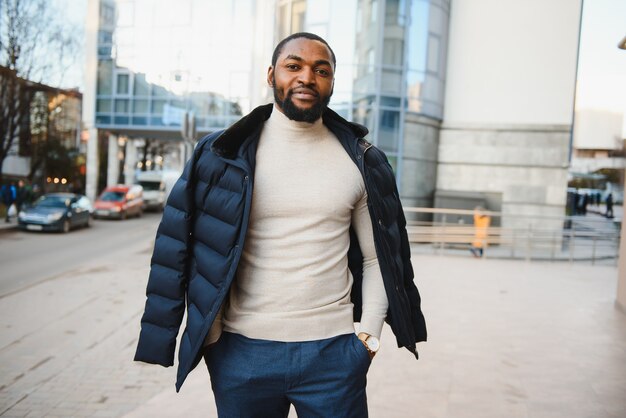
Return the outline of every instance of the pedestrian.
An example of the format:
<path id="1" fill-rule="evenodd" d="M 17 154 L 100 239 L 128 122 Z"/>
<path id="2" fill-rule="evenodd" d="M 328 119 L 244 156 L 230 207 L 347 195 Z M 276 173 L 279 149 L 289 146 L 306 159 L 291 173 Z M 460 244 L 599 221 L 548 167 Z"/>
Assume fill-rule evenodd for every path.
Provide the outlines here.
<path id="1" fill-rule="evenodd" d="M 577 189 L 574 193 L 573 198 L 573 215 L 578 215 L 580 212 L 579 205 L 580 207 L 579 201 L 580 203 L 580 195 Z"/>
<path id="2" fill-rule="evenodd" d="M 478 205 L 474 210 L 474 225 L 475 229 L 474 238 L 470 250 L 474 256 L 474 257 L 479 258 L 483 257 L 484 249 L 487 245 L 488 231 L 490 224 L 491 217 L 486 213 L 484 208 Z"/>
<path id="3" fill-rule="evenodd" d="M 576 215 L 577 203 L 577 193 L 575 192 L 568 192 L 567 195 L 567 206 L 569 209 L 569 216 L 573 216 Z"/>
<path id="4" fill-rule="evenodd" d="M 585 198 L 586 195 L 584 193 L 580 193 L 578 196 L 577 207 L 577 214 L 580 215 L 586 215 Z"/>
<path id="5" fill-rule="evenodd" d="M 17 213 L 20 212 L 24 204 L 28 203 L 29 195 L 29 188 L 25 184 L 24 180 L 19 180 L 16 190 L 16 197 L 15 202 Z"/>
<path id="6" fill-rule="evenodd" d="M 180 389 L 188 374 L 204 356 L 220 417 L 286 417 L 292 404 L 299 416 L 367 417 L 366 374 L 380 346 L 379 339 L 384 320 L 388 322 L 398 344 L 418 356 L 415 342 L 426 341 L 426 330 L 412 268 L 405 219 L 392 170 L 383 152 L 363 139 L 368 129 L 347 121 L 327 107 L 334 88 L 336 57 L 327 42 L 313 33 L 294 33 L 276 45 L 266 79 L 274 94 L 274 103 L 258 107 L 227 129 L 201 138 L 180 179 L 172 190 L 157 233 L 135 360 L 167 366 L 173 365 L 176 338 L 186 305 L 187 323 L 180 341 L 176 390 Z"/>
<path id="7" fill-rule="evenodd" d="M 606 199 L 606 215 L 604 215 L 608 218 L 612 218 L 614 217 L 613 210 L 613 197 L 612 193 L 609 193 Z"/>
<path id="8" fill-rule="evenodd" d="M 10 218 L 15 210 L 13 206 L 16 200 L 16 189 L 15 185 L 12 181 L 11 183 L 3 185 L 0 191 L 1 196 L 2 194 L 2 200 L 6 208 L 5 222 L 8 223 L 10 222 Z"/>

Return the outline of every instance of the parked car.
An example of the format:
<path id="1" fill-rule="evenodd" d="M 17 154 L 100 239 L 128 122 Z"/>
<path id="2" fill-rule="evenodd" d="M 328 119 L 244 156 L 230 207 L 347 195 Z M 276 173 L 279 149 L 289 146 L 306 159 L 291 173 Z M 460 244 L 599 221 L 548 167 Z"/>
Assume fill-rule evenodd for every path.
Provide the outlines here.
<path id="1" fill-rule="evenodd" d="M 131 216 L 141 216 L 143 212 L 143 188 L 139 185 L 118 185 L 105 188 L 96 201 L 94 205 L 94 218 L 110 218 L 125 219 Z"/>
<path id="2" fill-rule="evenodd" d="M 143 190 L 144 207 L 148 210 L 162 211 L 165 205 L 166 197 L 166 186 L 163 177 L 163 171 L 145 171 L 137 174 L 137 182 L 142 186 Z"/>
<path id="3" fill-rule="evenodd" d="M 21 229 L 37 231 L 58 231 L 66 233 L 73 228 L 80 226 L 90 227 L 91 223 L 91 212 L 92 206 L 90 200 L 85 196 L 72 193 L 50 193 L 42 196 L 30 206 L 22 210 L 18 215 L 18 224 Z"/>

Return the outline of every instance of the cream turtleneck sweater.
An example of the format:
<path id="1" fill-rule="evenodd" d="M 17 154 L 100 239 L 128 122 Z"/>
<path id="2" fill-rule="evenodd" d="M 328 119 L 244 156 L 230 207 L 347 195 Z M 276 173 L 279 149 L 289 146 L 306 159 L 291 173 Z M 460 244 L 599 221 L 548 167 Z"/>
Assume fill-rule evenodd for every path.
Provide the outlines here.
<path id="1" fill-rule="evenodd" d="M 275 107 L 264 125 L 258 145 L 249 228 L 236 277 L 223 312 L 207 341 L 215 340 L 217 328 L 223 325 L 224 330 L 252 338 L 287 342 L 317 340 L 355 332 L 350 294 L 353 278 L 348 268 L 349 226 L 354 226 L 363 255 L 363 311 L 359 330 L 379 338 L 388 305 L 374 244 L 372 226 L 367 204 L 367 195 L 361 174 L 338 140 L 323 124 L 321 118 L 313 124 L 291 121 Z"/>

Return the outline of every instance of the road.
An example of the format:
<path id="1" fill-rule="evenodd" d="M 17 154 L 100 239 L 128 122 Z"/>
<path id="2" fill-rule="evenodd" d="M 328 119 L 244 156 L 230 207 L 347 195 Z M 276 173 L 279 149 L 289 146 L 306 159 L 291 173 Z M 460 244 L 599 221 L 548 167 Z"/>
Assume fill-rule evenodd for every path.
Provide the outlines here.
<path id="1" fill-rule="evenodd" d="M 0 235 L 0 298 L 62 275 L 79 270 L 85 266 L 103 258 L 112 262 L 121 254 L 126 254 L 130 250 L 140 250 L 149 246 L 154 239 L 161 213 L 146 213 L 140 218 L 128 219 L 124 221 L 108 220 L 94 220 L 91 227 L 74 230 L 67 234 L 16 231 L 4 232 Z"/>

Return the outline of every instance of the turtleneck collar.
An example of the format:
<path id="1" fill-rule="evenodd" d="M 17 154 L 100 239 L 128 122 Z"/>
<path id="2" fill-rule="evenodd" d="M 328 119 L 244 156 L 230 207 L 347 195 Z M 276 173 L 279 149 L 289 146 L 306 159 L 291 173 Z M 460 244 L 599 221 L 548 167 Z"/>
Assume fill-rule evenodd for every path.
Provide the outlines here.
<path id="1" fill-rule="evenodd" d="M 211 151 L 220 157 L 229 158 L 235 158 L 242 144 L 254 133 L 258 133 L 272 113 L 274 104 L 272 103 L 260 106 L 254 109 L 247 115 L 243 117 L 234 124 L 225 130 L 210 134 L 205 137 L 209 142 Z M 347 141 L 351 138 L 364 138 L 368 133 L 368 129 L 357 123 L 349 122 L 329 108 L 324 111 L 323 122 L 328 129 L 334 133 L 338 138 L 342 138 Z"/>
<path id="2" fill-rule="evenodd" d="M 274 104 L 272 112 L 265 124 L 264 129 L 264 134 L 276 134 L 280 137 L 289 140 L 296 140 L 300 141 L 305 140 L 318 139 L 322 137 L 328 130 L 325 126 L 321 117 L 313 123 L 295 121 L 290 119 Z"/>

